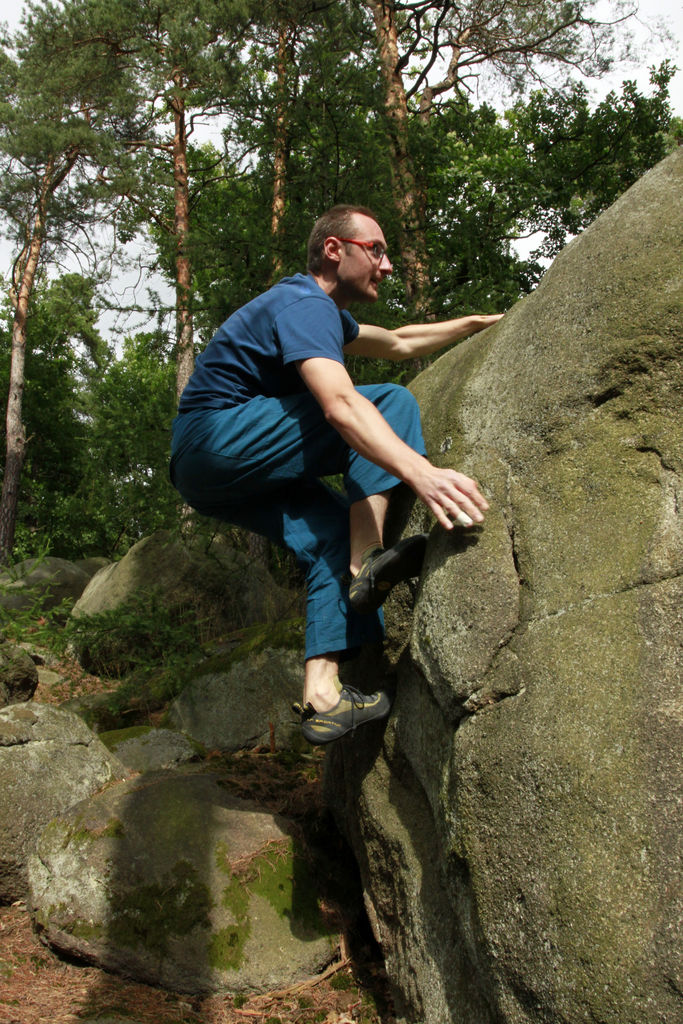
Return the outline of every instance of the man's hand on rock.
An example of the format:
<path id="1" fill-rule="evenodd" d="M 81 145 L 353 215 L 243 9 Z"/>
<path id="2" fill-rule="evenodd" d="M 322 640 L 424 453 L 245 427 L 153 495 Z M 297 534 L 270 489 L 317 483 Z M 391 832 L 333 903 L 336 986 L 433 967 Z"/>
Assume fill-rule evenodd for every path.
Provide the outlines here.
<path id="1" fill-rule="evenodd" d="M 480 491 L 476 482 L 463 474 L 451 469 L 435 467 L 425 459 L 420 476 L 410 484 L 419 497 L 435 516 L 438 522 L 446 529 L 451 530 L 456 525 L 469 526 L 483 522 L 485 512 L 490 506 Z"/>
<path id="2" fill-rule="evenodd" d="M 474 334 L 484 330 L 498 322 L 505 314 L 487 314 L 485 315 L 474 315 L 470 318 L 471 322 L 471 327 L 470 334 Z"/>

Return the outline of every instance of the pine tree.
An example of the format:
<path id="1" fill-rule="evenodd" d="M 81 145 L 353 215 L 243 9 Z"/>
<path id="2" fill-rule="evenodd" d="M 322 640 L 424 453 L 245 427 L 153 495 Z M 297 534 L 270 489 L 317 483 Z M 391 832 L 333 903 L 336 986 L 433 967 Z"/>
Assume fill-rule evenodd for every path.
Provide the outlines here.
<path id="1" fill-rule="evenodd" d="M 426 126 L 440 103 L 456 98 L 461 104 L 472 93 L 481 74 L 498 79 L 502 91 L 523 91 L 544 81 L 550 70 L 596 76 L 604 74 L 625 51 L 627 37 L 619 31 L 622 20 L 634 12 L 621 0 L 611 0 L 612 17 L 600 17 L 598 0 L 574 0 L 565 4 L 547 0 L 437 0 L 365 0 L 373 19 L 385 91 L 385 108 L 392 158 L 395 203 L 402 227 L 403 274 L 407 292 L 417 311 L 426 314 L 429 277 L 424 256 L 426 249 L 426 189 L 418 177 L 410 145 L 410 123 L 414 116 Z M 617 50 L 617 37 L 624 40 L 623 48 Z"/>
<path id="2" fill-rule="evenodd" d="M 17 251 L 9 289 L 13 305 L 12 345 L 6 420 L 6 453 L 0 509 L 0 561 L 7 561 L 13 549 L 20 478 L 28 444 L 22 416 L 29 304 L 40 263 L 56 259 L 79 233 L 87 232 L 95 217 L 100 174 L 116 147 L 116 118 L 119 75 L 102 50 L 85 53 L 70 46 L 58 8 L 49 2 L 29 4 L 19 33 L 0 53 L 0 204 L 6 216 L 5 230 Z"/>
<path id="3" fill-rule="evenodd" d="M 240 56 L 248 23 L 249 3 L 243 0 L 159 0 L 154 4 L 128 0 L 82 0 L 77 6 L 72 28 L 73 42 L 87 50 L 104 44 L 120 69 L 135 83 L 136 115 L 129 145 L 136 155 L 136 175 L 131 179 L 112 183 L 124 192 L 131 208 L 129 230 L 145 226 L 151 221 L 172 240 L 175 289 L 177 393 L 182 393 L 194 363 L 193 296 L 191 253 L 192 192 L 187 147 L 197 124 L 224 112 L 241 70 Z M 171 215 L 166 214 L 164 199 L 169 190 L 172 194 Z"/>

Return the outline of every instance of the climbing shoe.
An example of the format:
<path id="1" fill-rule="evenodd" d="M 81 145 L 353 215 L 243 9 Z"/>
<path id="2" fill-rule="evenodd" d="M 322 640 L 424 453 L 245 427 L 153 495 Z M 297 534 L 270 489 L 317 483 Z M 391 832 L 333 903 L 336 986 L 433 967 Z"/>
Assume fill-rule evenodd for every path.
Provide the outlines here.
<path id="1" fill-rule="evenodd" d="M 369 551 L 364 557 L 360 570 L 350 583 L 349 596 L 351 607 L 359 613 L 369 613 L 378 609 L 387 598 L 392 588 L 399 582 L 418 576 L 422 567 L 428 538 L 428 534 L 419 534 L 403 539 L 389 549 L 379 547 Z"/>
<path id="2" fill-rule="evenodd" d="M 302 732 L 305 739 L 312 744 L 323 744 L 333 741 L 354 730 L 357 726 L 373 720 L 381 719 L 388 715 L 391 707 L 391 701 L 387 693 L 380 691 L 370 695 L 364 695 L 354 688 L 346 685 L 341 691 L 340 699 L 337 705 L 327 711 L 319 712 L 309 703 L 304 707 L 297 703 L 292 705 L 293 710 L 301 717 Z"/>

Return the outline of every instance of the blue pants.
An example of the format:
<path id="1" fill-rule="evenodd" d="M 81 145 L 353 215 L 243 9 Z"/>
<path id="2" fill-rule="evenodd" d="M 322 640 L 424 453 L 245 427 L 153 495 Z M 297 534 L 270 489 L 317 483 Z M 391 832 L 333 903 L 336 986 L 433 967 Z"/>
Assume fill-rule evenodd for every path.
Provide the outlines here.
<path id="1" fill-rule="evenodd" d="M 257 397 L 233 409 L 191 411 L 175 417 L 170 477 L 183 498 L 199 513 L 241 526 L 291 550 L 306 575 L 307 589 L 306 657 L 354 650 L 366 642 L 380 642 L 384 635 L 382 614 L 358 615 L 348 603 L 348 584 L 343 581 L 350 563 L 349 505 L 361 499 L 391 489 L 401 481 L 356 453 L 326 421 L 319 405 L 309 391 L 280 398 Z M 412 448 L 424 455 L 419 409 L 411 393 L 396 384 L 360 386 L 357 390 L 374 404 L 394 430 Z M 318 478 L 343 473 L 346 495 L 335 492 Z"/>

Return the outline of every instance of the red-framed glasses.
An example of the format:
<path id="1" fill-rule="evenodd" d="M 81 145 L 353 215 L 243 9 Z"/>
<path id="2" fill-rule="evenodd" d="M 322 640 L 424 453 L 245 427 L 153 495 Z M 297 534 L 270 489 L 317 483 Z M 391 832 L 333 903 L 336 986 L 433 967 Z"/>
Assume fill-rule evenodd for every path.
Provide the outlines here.
<path id="1" fill-rule="evenodd" d="M 387 255 L 387 248 L 379 242 L 364 241 L 351 238 L 346 238 L 338 237 L 339 241 L 350 243 L 363 247 L 373 256 L 371 257 L 379 262 Z"/>

